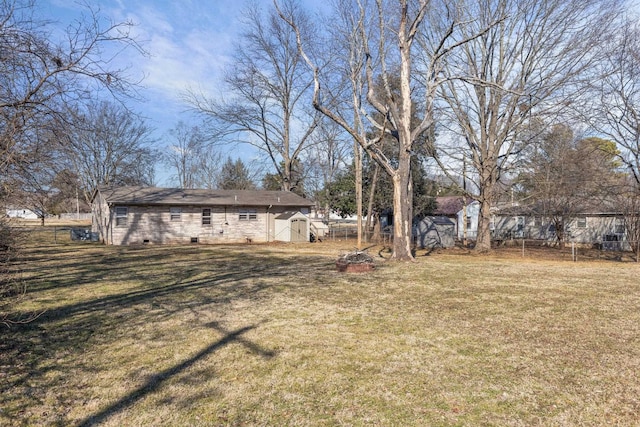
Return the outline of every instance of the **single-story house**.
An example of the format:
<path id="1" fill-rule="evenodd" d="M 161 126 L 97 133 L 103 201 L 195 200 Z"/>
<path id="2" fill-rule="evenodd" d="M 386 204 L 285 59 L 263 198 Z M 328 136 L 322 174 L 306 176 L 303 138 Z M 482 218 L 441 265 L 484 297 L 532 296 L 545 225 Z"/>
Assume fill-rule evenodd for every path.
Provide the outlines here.
<path id="1" fill-rule="evenodd" d="M 39 219 L 38 215 L 32 210 L 27 208 L 13 207 L 8 207 L 6 210 L 6 216 L 10 218 L 17 218 L 22 219 L 35 220 Z"/>
<path id="2" fill-rule="evenodd" d="M 627 241 L 625 230 L 624 218 L 621 213 L 609 212 L 585 211 L 568 219 L 564 225 L 565 231 L 565 242 L 570 242 L 599 247 L 609 250 L 630 250 L 630 246 Z M 555 225 L 550 217 L 521 211 L 515 206 L 514 208 L 498 211 L 492 217 L 492 238 L 498 240 L 521 239 L 529 239 L 545 241 L 551 243 L 557 240 Z"/>
<path id="3" fill-rule="evenodd" d="M 292 192 L 251 190 L 213 190 L 165 188 L 132 186 L 128 187 L 99 187 L 94 193 L 92 199 L 92 232 L 97 232 L 106 244 L 120 245 L 135 244 L 267 242 L 276 241 L 309 241 L 309 213 L 313 202 Z"/>
<path id="4" fill-rule="evenodd" d="M 610 250 L 630 250 L 630 246 L 626 239 L 623 215 L 615 210 L 615 206 L 608 206 L 602 203 L 593 203 L 593 207 L 583 209 L 582 213 L 570 217 L 565 225 L 565 243 L 573 242 L 583 245 L 591 245 Z M 513 239 L 528 239 L 544 241 L 552 243 L 557 240 L 555 225 L 550 216 L 538 213 L 542 211 L 539 207 L 509 203 L 501 206 L 497 206 L 492 209 L 490 225 L 492 239 L 502 241 Z M 453 220 L 456 224 L 456 236 L 458 240 L 467 239 L 474 241 L 477 237 L 479 210 L 479 202 L 469 200 L 465 207 L 461 197 L 456 197 L 443 198 L 444 202 L 436 212 L 445 213 L 451 219 L 451 212 L 454 208 L 459 207 Z"/>

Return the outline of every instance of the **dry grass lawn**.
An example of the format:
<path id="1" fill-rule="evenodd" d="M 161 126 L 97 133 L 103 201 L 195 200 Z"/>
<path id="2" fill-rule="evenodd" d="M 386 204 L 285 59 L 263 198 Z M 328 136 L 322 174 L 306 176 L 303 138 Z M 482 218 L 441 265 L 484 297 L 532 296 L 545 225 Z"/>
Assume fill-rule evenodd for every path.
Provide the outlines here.
<path id="1" fill-rule="evenodd" d="M 35 321 L 0 328 L 0 425 L 107 426 L 140 425 L 205 426 L 217 425 L 304 426 L 480 426 L 638 425 L 640 418 L 640 264 L 586 259 L 573 263 L 568 256 L 518 256 L 517 250 L 480 258 L 461 251 L 419 254 L 415 263 L 385 263 L 384 252 L 372 249 L 378 263 L 375 272 L 360 274 L 337 273 L 334 260 L 353 246 L 350 242 L 286 245 L 104 247 L 96 244 L 63 242 L 55 245 L 41 237 L 24 252 L 21 267 L 30 291 L 14 313 L 41 312 Z"/>

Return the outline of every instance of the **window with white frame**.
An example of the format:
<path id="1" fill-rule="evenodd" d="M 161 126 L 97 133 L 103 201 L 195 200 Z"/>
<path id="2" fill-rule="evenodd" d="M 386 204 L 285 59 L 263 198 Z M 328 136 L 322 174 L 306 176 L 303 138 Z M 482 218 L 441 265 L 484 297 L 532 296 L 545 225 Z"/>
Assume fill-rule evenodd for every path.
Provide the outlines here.
<path id="1" fill-rule="evenodd" d="M 211 225 L 211 209 L 209 208 L 206 208 L 202 209 L 202 224 L 203 226 L 207 226 Z"/>
<path id="2" fill-rule="evenodd" d="M 128 208 L 126 207 L 116 207 L 115 210 L 115 225 L 118 226 L 126 226 L 128 221 Z"/>
<path id="3" fill-rule="evenodd" d="M 616 234 L 624 234 L 625 232 L 625 225 L 624 218 L 616 218 L 615 221 L 615 228 L 614 230 Z"/>
<path id="4" fill-rule="evenodd" d="M 587 218 L 585 217 L 578 217 L 576 223 L 576 227 L 579 228 L 586 228 L 587 226 Z"/>
<path id="5" fill-rule="evenodd" d="M 240 209 L 239 212 L 239 219 L 240 221 L 244 221 L 257 220 L 257 210 L 255 209 Z"/>
<path id="6" fill-rule="evenodd" d="M 177 222 L 181 221 L 181 214 L 182 210 L 181 207 L 170 207 L 170 220 L 173 222 Z"/>

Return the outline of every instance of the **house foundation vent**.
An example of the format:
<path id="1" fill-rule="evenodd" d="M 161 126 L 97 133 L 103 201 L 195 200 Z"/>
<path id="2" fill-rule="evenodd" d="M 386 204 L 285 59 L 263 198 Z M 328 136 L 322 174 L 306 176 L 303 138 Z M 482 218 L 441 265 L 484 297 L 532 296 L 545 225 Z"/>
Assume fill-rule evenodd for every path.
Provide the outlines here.
<path id="1" fill-rule="evenodd" d="M 198 243 L 198 237 L 191 237 L 191 243 Z"/>

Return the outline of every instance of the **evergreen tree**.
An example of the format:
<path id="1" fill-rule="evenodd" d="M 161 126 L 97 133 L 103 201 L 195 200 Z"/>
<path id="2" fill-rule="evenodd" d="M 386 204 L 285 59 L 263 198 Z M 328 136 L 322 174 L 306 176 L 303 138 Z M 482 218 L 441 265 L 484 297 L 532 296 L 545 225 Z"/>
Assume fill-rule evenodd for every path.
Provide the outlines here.
<path id="1" fill-rule="evenodd" d="M 218 181 L 218 188 L 224 190 L 252 190 L 256 188 L 255 184 L 250 177 L 250 174 L 248 169 L 240 158 L 239 158 L 234 161 L 229 156 L 224 164 L 223 163 Z"/>

